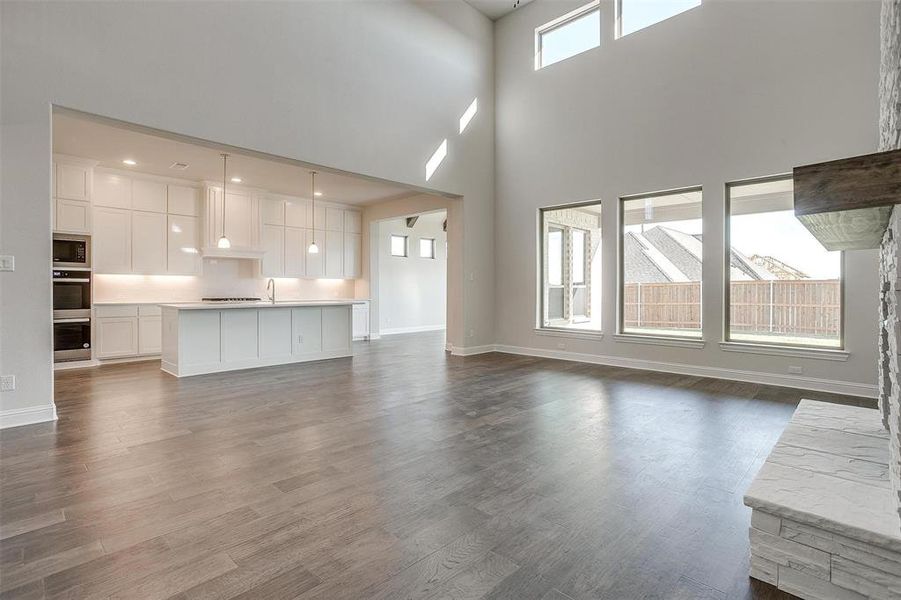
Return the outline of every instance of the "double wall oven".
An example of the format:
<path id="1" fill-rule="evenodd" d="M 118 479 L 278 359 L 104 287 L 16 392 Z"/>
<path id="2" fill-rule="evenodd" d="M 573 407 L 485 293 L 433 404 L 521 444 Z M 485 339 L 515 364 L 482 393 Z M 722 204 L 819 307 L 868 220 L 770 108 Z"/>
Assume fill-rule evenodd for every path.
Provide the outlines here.
<path id="1" fill-rule="evenodd" d="M 87 360 L 91 358 L 91 314 L 92 294 L 91 290 L 92 276 L 90 260 L 90 238 L 86 236 L 64 235 L 55 234 L 53 240 L 53 266 L 52 270 L 54 357 L 55 362 L 78 360 Z"/>

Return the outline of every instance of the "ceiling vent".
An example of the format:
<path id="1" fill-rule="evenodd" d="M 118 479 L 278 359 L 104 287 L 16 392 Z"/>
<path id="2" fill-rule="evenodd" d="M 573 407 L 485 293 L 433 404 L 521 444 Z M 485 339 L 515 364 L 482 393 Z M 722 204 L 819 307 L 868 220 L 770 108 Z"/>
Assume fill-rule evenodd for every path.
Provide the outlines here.
<path id="1" fill-rule="evenodd" d="M 175 162 L 168 168 L 172 169 L 182 171 L 186 170 L 189 166 L 187 163 L 179 162 Z"/>

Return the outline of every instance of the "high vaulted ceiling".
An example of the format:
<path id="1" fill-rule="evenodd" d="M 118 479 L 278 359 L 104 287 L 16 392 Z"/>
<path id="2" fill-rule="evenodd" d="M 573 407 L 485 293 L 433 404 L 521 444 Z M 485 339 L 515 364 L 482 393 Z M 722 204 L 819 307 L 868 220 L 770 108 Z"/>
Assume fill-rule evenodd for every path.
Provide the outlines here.
<path id="1" fill-rule="evenodd" d="M 495 0 L 465 0 L 472 6 L 493 20 L 496 20 L 505 15 L 521 7 L 531 1 L 531 0 Z"/>

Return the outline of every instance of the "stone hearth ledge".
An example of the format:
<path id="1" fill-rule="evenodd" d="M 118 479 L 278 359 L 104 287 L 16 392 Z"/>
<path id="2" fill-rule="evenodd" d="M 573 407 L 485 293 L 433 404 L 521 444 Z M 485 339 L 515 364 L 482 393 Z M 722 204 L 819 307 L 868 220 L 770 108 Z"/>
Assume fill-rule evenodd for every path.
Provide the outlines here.
<path id="1" fill-rule="evenodd" d="M 876 410 L 803 400 L 745 496 L 745 504 L 753 509 L 750 533 L 751 549 L 751 576 L 804 598 L 838 598 L 854 600 L 868 598 L 901 598 L 901 528 L 889 478 L 889 433 L 882 427 L 880 412 Z"/>

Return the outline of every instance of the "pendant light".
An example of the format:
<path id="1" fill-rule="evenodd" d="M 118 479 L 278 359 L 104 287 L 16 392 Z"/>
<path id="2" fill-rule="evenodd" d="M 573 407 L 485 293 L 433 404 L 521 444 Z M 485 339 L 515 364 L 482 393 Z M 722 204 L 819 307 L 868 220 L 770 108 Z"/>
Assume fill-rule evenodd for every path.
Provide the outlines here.
<path id="1" fill-rule="evenodd" d="M 308 253 L 313 254 L 319 254 L 319 249 L 316 243 L 315 232 L 316 234 L 315 219 L 315 179 L 316 171 L 311 171 L 311 192 L 310 196 L 312 204 L 312 241 L 308 248 Z"/>
<path id="2" fill-rule="evenodd" d="M 221 249 L 227 249 L 231 247 L 230 241 L 225 234 L 226 195 L 226 185 L 227 163 L 228 154 L 222 152 L 221 156 L 223 160 L 223 175 L 222 198 L 222 234 L 217 243 L 217 247 Z"/>

